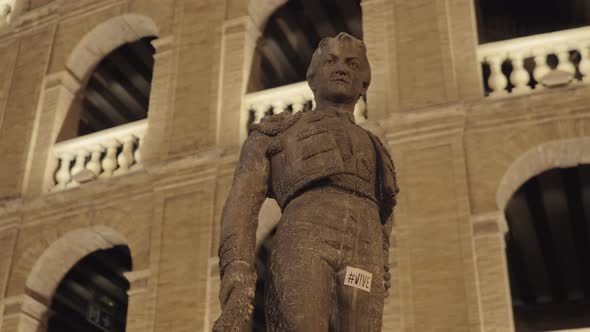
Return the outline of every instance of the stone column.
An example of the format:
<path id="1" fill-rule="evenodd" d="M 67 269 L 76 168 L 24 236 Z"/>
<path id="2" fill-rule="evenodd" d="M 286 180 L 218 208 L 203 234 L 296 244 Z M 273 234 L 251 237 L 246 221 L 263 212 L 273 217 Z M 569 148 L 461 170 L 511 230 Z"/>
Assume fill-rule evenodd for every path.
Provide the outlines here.
<path id="1" fill-rule="evenodd" d="M 217 120 L 217 144 L 224 147 L 238 145 L 246 138 L 247 113 L 242 109 L 242 98 L 245 93 L 250 73 L 255 44 L 260 35 L 260 31 L 248 15 L 224 21 L 222 33 L 221 58 L 218 113 Z"/>
<path id="2" fill-rule="evenodd" d="M 148 285 L 150 274 L 150 270 L 142 270 L 125 273 L 125 276 L 130 284 L 130 288 L 127 293 L 128 295 L 128 303 L 127 318 L 126 331 L 131 332 L 137 332 L 150 331 L 151 323 L 148 307 L 148 303 L 151 303 L 150 298 L 150 294 L 148 291 Z"/>
<path id="3" fill-rule="evenodd" d="M 507 227 L 502 213 L 496 212 L 471 216 L 474 232 L 474 241 L 479 284 L 479 289 L 483 320 L 483 331 L 488 332 L 507 332 L 514 331 L 514 323 L 505 247 L 505 236 Z"/>
<path id="4" fill-rule="evenodd" d="M 167 145 L 165 139 L 168 120 L 171 118 L 173 106 L 172 98 L 172 91 L 176 75 L 176 50 L 174 36 L 166 36 L 154 40 L 151 44 L 155 47 L 154 64 L 151 89 L 148 118 L 148 125 L 142 149 L 141 148 L 142 161 L 148 168 L 150 162 L 155 162 L 163 158 L 167 153 L 166 149 Z"/>
<path id="5" fill-rule="evenodd" d="M 368 57 L 371 65 L 372 75 L 372 81 L 367 96 L 367 108 L 368 120 L 377 120 L 385 118 L 389 114 L 399 109 L 399 91 L 397 79 L 398 74 L 395 68 L 397 61 L 395 46 L 395 33 L 393 15 L 394 17 L 394 2 L 391 0 L 363 0 L 361 3 L 362 7 L 363 39 L 367 48 Z"/>
<path id="6" fill-rule="evenodd" d="M 364 29 L 369 48 L 375 48 L 380 56 L 374 55 L 372 60 L 375 67 L 385 61 L 380 57 L 385 57 L 389 63 L 390 88 L 382 86 L 384 78 L 380 78 L 381 73 L 377 72 L 376 80 L 377 89 L 374 93 L 381 93 L 383 89 L 390 94 L 388 106 L 383 102 L 375 107 L 404 112 L 413 109 L 429 107 L 458 101 L 483 98 L 483 91 L 480 65 L 477 60 L 477 30 L 473 0 L 418 0 L 414 1 L 396 0 L 365 0 L 363 3 Z M 374 97 L 368 99 L 370 115 L 374 107 L 370 104 L 375 102 Z"/>
<path id="7" fill-rule="evenodd" d="M 476 259 L 473 246 L 473 232 L 468 212 L 470 208 L 466 179 L 463 140 L 460 128 L 463 119 L 461 115 L 451 116 L 447 115 L 433 116 L 427 120 L 415 121 L 413 129 L 398 127 L 388 128 L 387 132 L 395 135 L 387 135 L 396 166 L 399 184 L 401 189 L 395 213 L 395 263 L 394 286 L 399 293 L 400 303 L 398 308 L 390 309 L 393 320 L 387 325 L 407 332 L 438 331 L 469 332 L 481 332 L 481 318 L 477 280 Z M 439 130 L 434 127 L 443 124 L 456 128 L 452 130 Z M 422 131 L 428 132 L 428 137 L 419 137 Z M 395 316 L 395 310 L 400 310 L 401 318 Z"/>
<path id="8" fill-rule="evenodd" d="M 25 294 L 21 295 L 3 299 L 1 307 L 0 308 L 3 308 L 2 315 L 2 320 L 0 323 L 0 332 L 44 332 L 47 328 L 47 320 L 49 312 L 49 308 L 45 304 L 40 302 Z"/>
<path id="9" fill-rule="evenodd" d="M 80 81 L 68 71 L 63 71 L 45 77 L 40 104 L 37 111 L 33 132 L 34 132 L 33 138 L 34 142 L 30 151 L 30 157 L 28 158 L 27 171 L 25 175 L 25 195 L 38 195 L 50 189 L 53 184 L 53 174 L 56 170 L 58 164 L 58 160 L 50 155 L 51 151 L 52 143 L 54 143 L 61 128 L 62 123 L 75 100 L 78 93 L 81 87 Z"/>

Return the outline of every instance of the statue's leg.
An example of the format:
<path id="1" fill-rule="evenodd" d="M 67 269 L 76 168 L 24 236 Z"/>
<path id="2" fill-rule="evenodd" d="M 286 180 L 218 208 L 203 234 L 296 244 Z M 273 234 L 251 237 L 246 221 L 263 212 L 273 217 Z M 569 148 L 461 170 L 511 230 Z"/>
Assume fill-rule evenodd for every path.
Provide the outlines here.
<path id="1" fill-rule="evenodd" d="M 339 310 L 338 321 L 336 331 L 367 332 L 376 332 L 381 331 L 384 300 L 384 286 L 383 282 L 384 270 L 383 252 L 381 223 L 379 217 L 378 211 L 372 203 L 364 200 L 358 200 L 354 202 L 355 209 L 351 210 L 351 215 L 348 219 L 348 236 L 344 241 L 343 259 L 337 269 L 336 278 L 337 301 Z M 372 282 L 367 282 L 369 274 Z"/>
<path id="2" fill-rule="evenodd" d="M 372 279 L 370 291 L 349 286 L 344 284 L 344 280 L 349 277 L 346 273 L 345 267 L 337 273 L 337 293 L 339 313 L 336 331 L 349 332 L 377 332 L 381 331 L 384 300 L 383 271 L 383 266 L 365 266 L 354 264 L 356 268 L 359 268 L 372 274 Z"/>
<path id="3" fill-rule="evenodd" d="M 267 331 L 288 332 L 328 332 L 334 291 L 334 273 L 332 268 L 328 263 L 321 250 L 323 244 L 312 241 L 304 234 L 296 234 L 298 230 L 290 229 L 288 234 L 278 235 L 275 240 L 271 254 L 265 303 L 267 326 Z"/>

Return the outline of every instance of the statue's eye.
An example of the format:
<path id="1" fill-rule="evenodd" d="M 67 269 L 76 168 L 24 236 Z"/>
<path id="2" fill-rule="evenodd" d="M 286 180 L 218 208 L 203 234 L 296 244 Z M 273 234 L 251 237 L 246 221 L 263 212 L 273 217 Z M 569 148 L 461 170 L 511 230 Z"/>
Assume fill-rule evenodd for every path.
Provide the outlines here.
<path id="1" fill-rule="evenodd" d="M 349 62 L 349 66 L 353 69 L 355 70 L 359 69 L 359 65 L 358 63 L 353 61 L 354 62 Z"/>
<path id="2" fill-rule="evenodd" d="M 329 64 L 333 64 L 334 62 L 334 60 L 330 58 L 326 60 L 326 63 Z"/>

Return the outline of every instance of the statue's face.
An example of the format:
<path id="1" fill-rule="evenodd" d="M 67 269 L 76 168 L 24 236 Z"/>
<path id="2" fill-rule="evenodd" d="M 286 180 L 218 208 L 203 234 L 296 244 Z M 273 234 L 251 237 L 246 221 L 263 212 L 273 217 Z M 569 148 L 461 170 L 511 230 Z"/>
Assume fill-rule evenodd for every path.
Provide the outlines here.
<path id="1" fill-rule="evenodd" d="M 363 81 L 365 74 L 368 69 L 366 65 L 362 62 L 363 56 L 362 50 L 349 43 L 343 42 L 331 42 L 325 46 L 320 55 L 318 70 L 314 78 L 314 84 L 316 88 L 316 99 L 342 103 L 356 102 L 358 98 L 366 92 L 366 88 Z"/>

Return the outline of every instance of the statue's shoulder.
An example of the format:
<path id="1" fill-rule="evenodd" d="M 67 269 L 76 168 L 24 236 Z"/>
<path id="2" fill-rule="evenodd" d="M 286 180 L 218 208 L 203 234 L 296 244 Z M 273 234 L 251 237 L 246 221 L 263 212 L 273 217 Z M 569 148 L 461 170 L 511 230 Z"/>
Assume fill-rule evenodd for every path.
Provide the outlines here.
<path id="1" fill-rule="evenodd" d="M 281 113 L 269 116 L 265 116 L 259 123 L 250 125 L 248 132 L 256 131 L 264 134 L 270 136 L 275 136 L 283 132 L 295 124 L 302 116 L 302 112 L 293 113 L 285 111 Z"/>
<path id="2" fill-rule="evenodd" d="M 365 128 L 365 130 L 372 139 L 376 144 L 375 144 L 385 155 L 390 163 L 393 164 L 393 159 L 387 147 L 380 138 L 369 130 Z"/>

